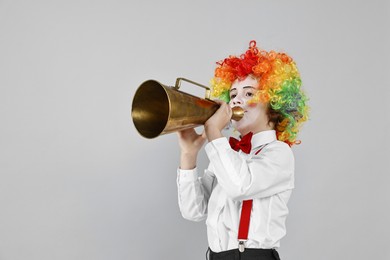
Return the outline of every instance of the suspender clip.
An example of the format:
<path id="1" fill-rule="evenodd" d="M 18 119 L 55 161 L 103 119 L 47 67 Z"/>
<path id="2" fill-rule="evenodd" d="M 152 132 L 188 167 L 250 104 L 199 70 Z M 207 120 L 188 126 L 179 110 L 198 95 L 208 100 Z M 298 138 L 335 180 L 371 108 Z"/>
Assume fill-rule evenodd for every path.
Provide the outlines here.
<path id="1" fill-rule="evenodd" d="M 247 240 L 239 240 L 238 247 L 238 248 L 241 253 L 245 251 L 245 241 Z"/>

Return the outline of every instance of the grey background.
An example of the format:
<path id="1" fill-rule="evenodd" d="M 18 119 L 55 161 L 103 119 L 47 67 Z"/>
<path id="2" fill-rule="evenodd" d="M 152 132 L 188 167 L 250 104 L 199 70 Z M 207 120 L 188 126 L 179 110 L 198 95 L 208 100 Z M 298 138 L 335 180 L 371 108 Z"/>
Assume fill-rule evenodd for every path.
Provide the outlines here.
<path id="1" fill-rule="evenodd" d="M 340 1 L 181 0 L 105 1 L 101 0 L 55 1 L 14 1 L 0 0 L 0 260 L 102 259 L 203 259 L 207 246 L 205 224 L 182 220 L 177 204 L 176 179 L 179 151 L 175 134 L 162 136 L 153 140 L 144 139 L 137 134 L 130 118 L 131 101 L 136 89 L 145 79 L 156 79 L 170 86 L 180 75 L 207 85 L 213 75 L 214 63 L 230 54 L 238 54 L 246 50 L 249 40 L 256 39 L 260 47 L 287 52 L 296 59 L 307 92 L 310 97 L 311 119 L 304 127 L 300 135 L 302 145 L 294 147 L 296 159 L 296 187 L 289 205 L 288 234 L 282 241 L 280 252 L 283 259 L 389 259 L 390 224 L 389 159 L 389 57 L 389 1 Z M 203 152 L 198 164 L 201 169 L 208 164 Z M 186 92 L 197 92 L 196 87 L 186 86 Z"/>

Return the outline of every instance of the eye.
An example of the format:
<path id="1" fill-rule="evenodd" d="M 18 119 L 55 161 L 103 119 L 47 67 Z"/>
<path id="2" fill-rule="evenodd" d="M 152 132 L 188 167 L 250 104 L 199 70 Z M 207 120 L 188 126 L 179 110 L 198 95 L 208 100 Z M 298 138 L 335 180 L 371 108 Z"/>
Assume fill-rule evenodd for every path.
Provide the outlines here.
<path id="1" fill-rule="evenodd" d="M 248 92 L 247 91 L 246 96 L 251 97 L 254 95 L 252 92 Z"/>
<path id="2" fill-rule="evenodd" d="M 236 94 L 231 94 L 230 99 L 232 99 L 236 97 Z"/>

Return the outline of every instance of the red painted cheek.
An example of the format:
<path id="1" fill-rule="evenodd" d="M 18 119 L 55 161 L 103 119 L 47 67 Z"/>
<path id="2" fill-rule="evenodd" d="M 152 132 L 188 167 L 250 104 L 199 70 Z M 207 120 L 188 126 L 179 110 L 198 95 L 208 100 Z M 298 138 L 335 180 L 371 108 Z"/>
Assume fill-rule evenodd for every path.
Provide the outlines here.
<path id="1" fill-rule="evenodd" d="M 257 106 L 257 103 L 251 102 L 247 102 L 248 106 L 252 108 Z"/>

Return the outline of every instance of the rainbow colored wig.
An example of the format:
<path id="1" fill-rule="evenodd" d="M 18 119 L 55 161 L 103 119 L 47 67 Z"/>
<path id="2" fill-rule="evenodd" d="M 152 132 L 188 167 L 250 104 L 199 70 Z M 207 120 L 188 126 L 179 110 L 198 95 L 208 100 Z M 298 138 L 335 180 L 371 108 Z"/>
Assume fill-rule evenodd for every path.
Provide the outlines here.
<path id="1" fill-rule="evenodd" d="M 259 102 L 268 103 L 268 112 L 269 120 L 275 124 L 275 128 L 278 140 L 283 141 L 291 146 L 301 142 L 296 140 L 300 127 L 308 118 L 308 107 L 306 103 L 308 99 L 301 88 L 302 82 L 296 65 L 292 58 L 285 53 L 276 52 L 272 50 L 268 52 L 257 47 L 255 41 L 251 41 L 249 45 L 249 49 L 243 54 L 238 57 L 232 55 L 221 61 L 217 62 L 217 67 L 215 70 L 215 77 L 211 80 L 212 96 L 227 102 L 231 101 L 229 93 L 231 86 L 236 79 L 240 80 L 244 80 L 247 76 L 251 75 L 258 79 L 259 83 L 259 88 L 251 102 Z"/>

